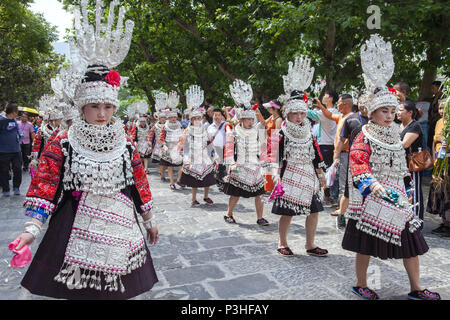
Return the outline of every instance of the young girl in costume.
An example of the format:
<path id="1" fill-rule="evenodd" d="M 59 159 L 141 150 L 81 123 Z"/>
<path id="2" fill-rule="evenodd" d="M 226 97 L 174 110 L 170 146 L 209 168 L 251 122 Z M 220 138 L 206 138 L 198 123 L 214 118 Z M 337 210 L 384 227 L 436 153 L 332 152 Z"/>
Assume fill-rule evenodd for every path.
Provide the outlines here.
<path id="1" fill-rule="evenodd" d="M 237 105 L 244 105 L 237 114 L 238 122 L 233 131 L 229 125 L 226 128 L 227 135 L 225 149 L 225 163 L 228 167 L 228 174 L 224 179 L 225 184 L 223 189 L 225 194 L 230 196 L 227 214 L 224 218 L 227 223 L 236 223 L 233 215 L 233 211 L 240 197 L 249 198 L 255 198 L 255 206 L 257 218 L 257 224 L 265 226 L 268 225 L 268 221 L 263 218 L 263 210 L 264 204 L 261 197 L 265 193 L 264 188 L 265 183 L 263 166 L 264 162 L 261 147 L 265 141 L 265 128 L 255 124 L 256 115 L 250 104 L 252 97 L 252 90 L 250 86 L 240 80 L 236 80 L 230 87 L 231 94 Z"/>
<path id="2" fill-rule="evenodd" d="M 216 165 L 211 156 L 211 152 L 214 147 L 206 128 L 202 123 L 203 113 L 199 106 L 203 103 L 204 93 L 198 86 L 191 86 L 186 93 L 186 97 L 187 105 L 190 117 L 190 124 L 184 131 L 180 142 L 180 146 L 183 153 L 183 158 L 182 175 L 179 183 L 192 188 L 192 206 L 201 204 L 196 199 L 198 188 L 204 188 L 204 201 L 209 204 L 214 203 L 208 196 L 210 186 L 217 184 L 214 175 L 214 170 Z"/>
<path id="3" fill-rule="evenodd" d="M 26 213 L 31 219 L 25 225 L 25 231 L 18 238 L 17 251 L 24 245 L 30 245 L 39 235 L 46 220 L 50 217 L 48 228 L 21 284 L 33 294 L 66 299 L 128 299 L 150 290 L 158 280 L 145 239 L 154 245 L 158 240 L 158 228 L 152 224 L 152 197 L 146 175 L 138 152 L 130 138 L 126 136 L 123 123 L 112 114 L 119 108 L 118 92 L 121 81 L 118 72 L 109 69 L 123 61 L 129 48 L 133 26 L 133 21 L 126 21 L 125 36 L 117 38 L 115 46 L 122 50 L 111 52 L 107 49 L 96 51 L 98 55 L 90 55 L 96 44 L 86 40 L 86 27 L 91 27 L 87 21 L 79 23 L 81 13 L 76 10 L 76 28 L 77 45 L 80 53 L 88 64 L 82 82 L 78 84 L 74 99 L 75 107 L 79 110 L 81 118 L 75 120 L 69 130 L 58 135 L 44 151 L 36 173 L 30 185 L 25 202 Z M 100 25 L 103 30 L 110 29 L 114 12 L 114 3 L 111 3 L 109 26 Z M 87 17 L 87 2 L 82 2 L 83 17 Z M 119 18 L 122 22 L 124 11 L 120 9 Z M 101 12 L 97 11 L 97 17 L 100 22 Z M 100 46 L 108 39 L 101 39 Z"/>
<path id="4" fill-rule="evenodd" d="M 424 300 L 440 300 L 439 294 L 423 288 L 420 283 L 419 260 L 418 256 L 427 252 L 429 248 L 420 230 L 421 220 L 414 216 L 408 197 L 413 188 L 405 157 L 405 151 L 400 138 L 399 126 L 393 122 L 398 105 L 397 95 L 385 86 L 393 74 L 394 66 L 391 45 L 377 35 L 373 35 L 361 49 L 361 59 L 368 95 L 367 108 L 370 122 L 362 127 L 362 131 L 353 142 L 350 153 L 350 168 L 354 186 L 358 188 L 363 198 L 360 210 L 348 211 L 346 215 L 348 221 L 342 243 L 343 248 L 356 253 L 356 284 L 351 291 L 366 300 L 376 300 L 380 297 L 371 289 L 367 287 L 367 271 L 371 256 L 383 259 L 402 259 L 410 281 L 411 291 L 408 295 L 409 299 Z"/>

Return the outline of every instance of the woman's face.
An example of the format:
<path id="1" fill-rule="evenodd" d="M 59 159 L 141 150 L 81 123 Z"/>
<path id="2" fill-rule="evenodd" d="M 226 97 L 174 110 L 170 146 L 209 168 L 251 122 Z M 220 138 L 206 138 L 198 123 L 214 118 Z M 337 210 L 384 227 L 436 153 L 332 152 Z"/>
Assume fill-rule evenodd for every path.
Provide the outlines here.
<path id="1" fill-rule="evenodd" d="M 276 116 L 277 114 L 277 110 L 273 107 L 269 107 L 268 110 L 271 115 Z"/>
<path id="2" fill-rule="evenodd" d="M 242 121 L 242 125 L 245 129 L 249 129 L 252 128 L 254 121 L 254 119 L 252 118 L 245 118 L 240 121 Z"/>
<path id="3" fill-rule="evenodd" d="M 303 123 L 304 120 L 306 116 L 306 113 L 304 112 L 292 112 L 288 114 L 288 120 L 293 123 L 295 124 L 299 124 Z"/>
<path id="4" fill-rule="evenodd" d="M 407 111 L 404 106 L 405 105 L 401 104 L 397 113 L 397 119 L 403 122 L 410 121 L 412 117 L 412 111 Z"/>
<path id="5" fill-rule="evenodd" d="M 115 107 L 111 104 L 99 103 L 91 103 L 93 104 L 88 104 L 83 107 L 83 112 L 85 120 L 88 124 L 99 125 L 104 125 L 108 124 L 111 120 L 115 111 Z"/>
<path id="6" fill-rule="evenodd" d="M 159 117 L 158 121 L 159 121 L 160 124 L 164 124 L 166 121 L 166 117 Z"/>
<path id="7" fill-rule="evenodd" d="M 439 106 L 438 110 L 439 114 L 442 118 L 444 110 L 444 105 L 442 102 Z"/>
<path id="8" fill-rule="evenodd" d="M 202 116 L 197 116 L 195 117 L 191 117 L 191 119 L 190 120 L 192 125 L 196 127 L 201 126 L 202 120 Z"/>
<path id="9" fill-rule="evenodd" d="M 170 123 L 176 123 L 178 119 L 178 117 L 176 116 L 174 117 L 169 117 L 168 119 Z"/>
<path id="10" fill-rule="evenodd" d="M 385 126 L 386 127 L 391 125 L 394 120 L 396 112 L 395 111 L 395 107 L 393 106 L 386 106 L 388 107 L 384 107 L 377 109 L 374 113 L 373 111 L 371 120 L 375 123 L 381 126 Z"/>

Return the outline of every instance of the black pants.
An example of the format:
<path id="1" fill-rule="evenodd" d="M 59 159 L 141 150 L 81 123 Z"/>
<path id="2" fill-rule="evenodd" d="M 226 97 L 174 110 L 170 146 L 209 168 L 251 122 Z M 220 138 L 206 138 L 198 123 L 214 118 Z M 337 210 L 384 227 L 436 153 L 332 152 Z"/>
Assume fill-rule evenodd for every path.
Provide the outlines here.
<path id="1" fill-rule="evenodd" d="M 16 153 L 0 153 L 0 185 L 5 193 L 6 192 L 10 191 L 9 178 L 9 173 L 10 165 L 12 162 L 13 176 L 13 188 L 19 188 L 21 184 L 22 178 L 22 156 L 20 151 Z"/>
<path id="2" fill-rule="evenodd" d="M 22 159 L 23 163 L 23 167 L 24 169 L 28 169 L 30 161 L 31 148 L 31 144 L 21 144 Z"/>
<path id="3" fill-rule="evenodd" d="M 327 169 L 331 166 L 333 162 L 334 150 L 334 145 L 319 145 L 320 151 L 322 155 L 324 161 L 327 167 Z M 326 197 L 330 197 L 330 188 L 325 188 L 324 191 L 324 196 Z"/>

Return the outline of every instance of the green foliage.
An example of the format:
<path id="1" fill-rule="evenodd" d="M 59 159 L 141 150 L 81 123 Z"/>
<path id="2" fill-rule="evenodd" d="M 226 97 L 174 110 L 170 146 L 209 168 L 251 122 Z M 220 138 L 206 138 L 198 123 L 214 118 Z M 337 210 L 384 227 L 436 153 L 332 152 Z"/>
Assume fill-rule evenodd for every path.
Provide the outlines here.
<path id="1" fill-rule="evenodd" d="M 49 25 L 41 15 L 32 13 L 27 6 L 32 1 L 24 0 L 3 0 L 0 4 L 0 101 L 13 101 L 25 106 L 36 106 L 38 99 L 45 93 L 51 93 L 50 78 L 56 75 L 59 66 L 63 61 L 63 57 L 54 53 L 51 43 L 57 39 L 56 28 Z"/>
<path id="2" fill-rule="evenodd" d="M 239 78 L 249 82 L 253 86 L 255 99 L 264 101 L 278 97 L 283 92 L 282 75 L 286 74 L 289 62 L 298 54 L 309 54 L 316 70 L 313 84 L 325 79 L 329 88 L 342 92 L 363 87 L 359 54 L 359 47 L 374 33 L 378 33 L 392 42 L 396 67 L 391 85 L 401 80 L 410 83 L 413 98 L 418 97 L 421 87 L 427 86 L 438 68 L 448 75 L 450 63 L 448 25 L 449 17 L 448 2 L 444 0 L 426 1 L 401 0 L 397 1 L 313 0 L 304 1 L 244 0 L 215 1 L 211 0 L 124 0 L 120 2 L 127 8 L 127 17 L 136 23 L 129 55 L 119 67 L 119 71 L 130 78 L 128 82 L 130 94 L 138 96 L 146 95 L 152 105 L 154 90 L 177 90 L 184 100 L 184 92 L 190 84 L 199 84 L 205 91 L 205 97 L 213 99 L 214 105 L 231 104 L 229 85 L 234 79 Z M 368 30 L 366 23 L 368 18 L 367 7 L 372 4 L 378 5 L 381 10 L 381 30 Z M 65 5 L 78 4 L 80 0 L 61 0 Z"/>

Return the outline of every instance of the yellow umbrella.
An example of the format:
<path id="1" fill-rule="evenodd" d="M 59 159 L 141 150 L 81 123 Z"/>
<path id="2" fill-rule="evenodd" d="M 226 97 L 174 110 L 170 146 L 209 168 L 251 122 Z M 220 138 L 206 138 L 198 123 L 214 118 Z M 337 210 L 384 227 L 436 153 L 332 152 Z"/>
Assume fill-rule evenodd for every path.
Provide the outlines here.
<path id="1" fill-rule="evenodd" d="M 25 107 L 19 107 L 19 111 L 27 112 L 29 113 L 33 113 L 38 115 L 39 113 L 36 109 Z"/>

